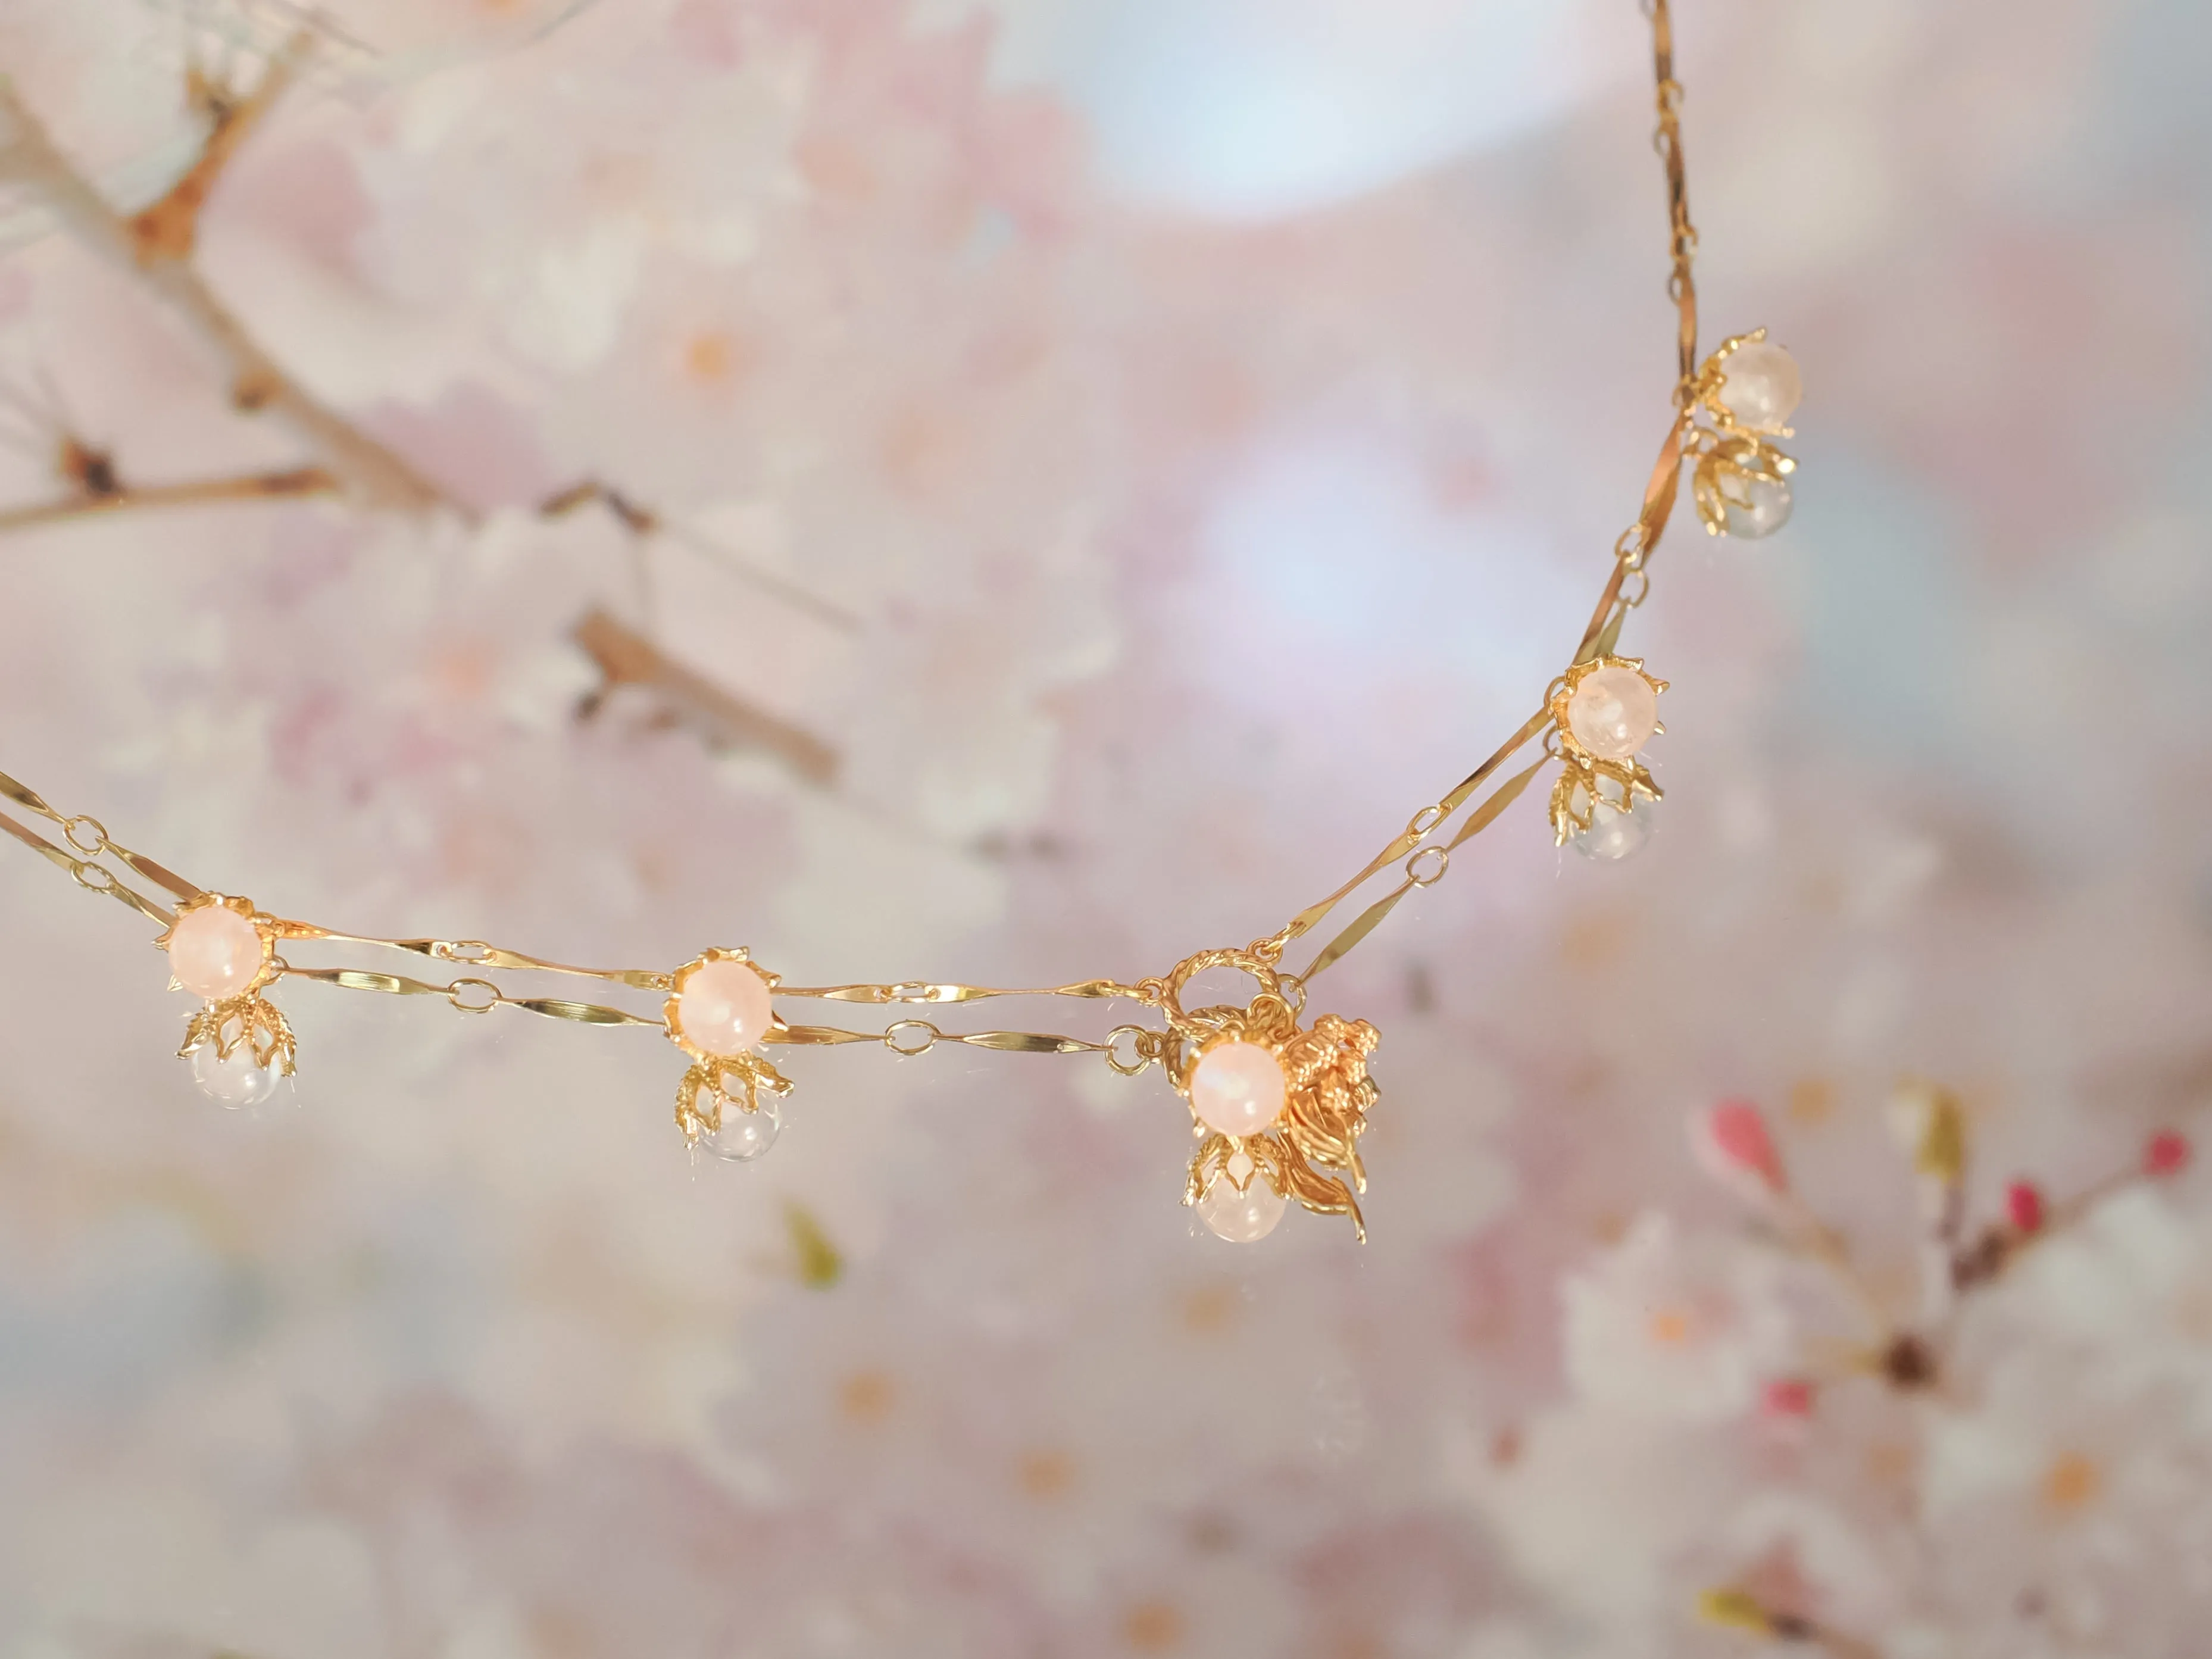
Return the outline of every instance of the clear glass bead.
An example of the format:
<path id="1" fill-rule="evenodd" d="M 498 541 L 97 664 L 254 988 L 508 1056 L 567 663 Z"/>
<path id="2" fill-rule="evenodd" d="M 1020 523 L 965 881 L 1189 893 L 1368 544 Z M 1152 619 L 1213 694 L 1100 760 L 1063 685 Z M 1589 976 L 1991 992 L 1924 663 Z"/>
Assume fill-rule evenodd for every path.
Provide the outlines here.
<path id="1" fill-rule="evenodd" d="M 1255 1175 L 1241 1193 L 1226 1175 L 1218 1175 L 1195 1204 L 1196 1213 L 1212 1232 L 1226 1241 L 1237 1243 L 1255 1242 L 1272 1233 L 1287 1209 L 1287 1198 L 1275 1191 L 1263 1176 Z"/>
<path id="2" fill-rule="evenodd" d="M 219 1056 L 215 1044 L 206 1043 L 192 1051 L 189 1060 L 194 1084 L 202 1094 L 231 1109 L 255 1105 L 267 1099 L 276 1090 L 279 1073 L 274 1063 L 264 1066 L 255 1059 L 250 1042 L 240 1042 L 227 1058 Z"/>
<path id="3" fill-rule="evenodd" d="M 749 1113 L 733 1101 L 724 1105 L 720 1127 L 706 1136 L 704 1145 L 717 1157 L 732 1162 L 750 1162 L 761 1157 L 773 1146 L 781 1130 L 780 1110 L 771 1100 Z"/>
<path id="4" fill-rule="evenodd" d="M 1747 473 L 1724 473 L 1718 481 L 1725 533 L 1747 540 L 1764 538 L 1780 529 L 1790 520 L 1793 501 L 1788 481 Z"/>
<path id="5" fill-rule="evenodd" d="M 1590 828 L 1575 832 L 1571 840 L 1577 853 L 1597 861 L 1613 862 L 1627 859 L 1641 849 L 1650 839 L 1654 825 L 1656 804 L 1647 797 L 1637 796 L 1626 808 L 1601 800 L 1594 805 Z"/>

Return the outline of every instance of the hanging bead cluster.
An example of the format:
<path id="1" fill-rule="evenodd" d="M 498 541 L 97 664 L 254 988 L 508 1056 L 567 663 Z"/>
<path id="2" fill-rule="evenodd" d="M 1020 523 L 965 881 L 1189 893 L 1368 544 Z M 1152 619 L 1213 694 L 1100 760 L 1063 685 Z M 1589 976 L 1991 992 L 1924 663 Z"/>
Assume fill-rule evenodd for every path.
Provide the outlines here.
<path id="1" fill-rule="evenodd" d="M 771 995 L 781 977 L 759 968 L 744 948 L 710 950 L 672 975 L 664 1017 L 667 1034 L 695 1062 L 678 1085 L 674 1115 L 687 1144 L 733 1162 L 750 1162 L 766 1153 L 779 1134 L 782 1121 L 776 1103 L 793 1085 L 755 1051 L 777 1023 Z"/>
<path id="2" fill-rule="evenodd" d="M 1698 512 L 1709 533 L 1754 540 L 1771 535 L 1789 520 L 1793 505 L 1790 477 L 1797 464 L 1771 441 L 1794 434 L 1787 422 L 1802 398 L 1802 376 L 1789 351 L 1766 340 L 1764 328 L 1726 341 L 1705 363 L 1690 388 L 1694 407 L 1709 417 L 1712 428 L 1698 429 L 1692 474 L 1692 492 Z"/>
<path id="3" fill-rule="evenodd" d="M 179 1056 L 189 1060 L 195 1085 L 207 1097 L 233 1109 L 257 1105 L 275 1092 L 278 1079 L 295 1073 L 295 1039 L 283 1013 L 260 993 L 282 970 L 275 953 L 276 929 L 250 900 L 204 892 L 179 905 L 175 920 L 155 943 L 168 952 L 173 986 L 201 998 L 204 1006 L 190 1018 Z"/>

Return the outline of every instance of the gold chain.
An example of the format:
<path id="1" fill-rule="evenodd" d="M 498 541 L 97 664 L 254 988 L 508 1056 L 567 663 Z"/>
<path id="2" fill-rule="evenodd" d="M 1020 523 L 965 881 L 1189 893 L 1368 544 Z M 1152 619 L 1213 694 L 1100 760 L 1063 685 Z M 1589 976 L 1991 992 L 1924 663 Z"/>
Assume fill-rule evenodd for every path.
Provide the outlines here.
<path id="1" fill-rule="evenodd" d="M 692 1042 L 678 1025 L 678 1002 L 690 977 L 735 961 L 753 968 L 780 998 L 908 1010 L 1019 996 L 1135 1002 L 1159 1015 L 1163 1026 L 1118 1025 L 1100 1039 L 1022 1030 L 951 1031 L 909 1014 L 877 1032 L 773 1019 L 750 1042 L 810 1047 L 877 1042 L 909 1058 L 946 1042 L 1017 1054 L 1097 1054 L 1126 1075 L 1164 1064 L 1188 1097 L 1190 1066 L 1209 1041 L 1265 1039 L 1312 1094 L 1289 1139 L 1237 1140 L 1272 1184 L 1312 1208 L 1359 1212 L 1352 1194 L 1365 1184 L 1352 1144 L 1375 1093 L 1364 1069 L 1374 1029 L 1324 1016 L 1310 1033 L 1298 1029 L 1310 984 L 1364 942 L 1408 895 L 1442 881 L 1455 851 L 1496 821 L 1551 762 L 1563 763 L 1552 814 L 1560 837 L 1589 825 L 1600 799 L 1619 810 L 1657 790 L 1640 765 L 1594 756 L 1577 742 L 1563 715 L 1572 688 L 1591 672 L 1642 666 L 1613 655 L 1626 617 L 1649 593 L 1649 562 L 1669 520 L 1685 463 L 1695 463 L 1699 510 L 1711 531 L 1725 527 L 1724 487 L 1748 477 L 1778 482 L 1795 464 L 1736 422 L 1718 395 L 1727 356 L 1763 333 L 1731 339 L 1700 369 L 1693 264 L 1698 238 L 1689 211 L 1669 0 L 1643 0 L 1652 33 L 1656 149 L 1665 167 L 1671 264 L 1666 290 L 1678 310 L 1678 371 L 1672 416 L 1636 520 L 1615 544 L 1610 573 L 1569 664 L 1531 714 L 1471 774 L 1413 815 L 1401 832 L 1348 881 L 1247 948 L 1198 951 L 1162 976 L 1006 988 L 926 981 L 787 987 L 741 951 L 711 951 L 678 970 L 576 967 L 480 940 L 380 938 L 265 915 L 245 900 L 211 894 L 113 841 L 96 818 L 59 812 L 29 787 L 0 774 L 0 796 L 59 829 L 59 843 L 0 811 L 0 826 L 94 891 L 106 894 L 166 928 L 164 945 L 193 913 L 217 905 L 250 921 L 263 942 L 263 969 L 250 983 L 196 1015 L 185 1052 L 212 1045 L 220 1059 L 246 1041 L 264 1064 L 292 1064 L 289 1027 L 258 991 L 283 980 L 386 994 L 443 997 L 456 1011 L 480 1015 L 502 1007 L 590 1025 L 659 1027 L 695 1058 L 678 1098 L 678 1121 L 693 1141 L 721 1124 L 723 1109 L 755 1111 L 762 1088 L 778 1097 L 791 1086 L 764 1061 Z M 349 968 L 294 967 L 276 950 L 304 942 L 382 948 L 473 970 L 446 982 Z M 492 975 L 521 972 L 582 977 L 668 999 L 657 1015 L 574 1000 L 509 994 Z M 1195 973 L 1229 966 L 1254 975 L 1262 988 L 1250 1008 L 1182 1011 L 1178 993 Z M 1395 879 L 1292 974 L 1281 967 L 1285 951 L 1323 924 L 1343 902 L 1395 866 Z M 1194 1165 L 1192 1195 L 1225 1167 L 1241 1194 L 1251 1178 L 1215 1136 Z M 127 873 L 174 897 L 174 908 L 129 884 Z M 1533 744 L 1540 752 L 1510 776 L 1505 768 Z"/>

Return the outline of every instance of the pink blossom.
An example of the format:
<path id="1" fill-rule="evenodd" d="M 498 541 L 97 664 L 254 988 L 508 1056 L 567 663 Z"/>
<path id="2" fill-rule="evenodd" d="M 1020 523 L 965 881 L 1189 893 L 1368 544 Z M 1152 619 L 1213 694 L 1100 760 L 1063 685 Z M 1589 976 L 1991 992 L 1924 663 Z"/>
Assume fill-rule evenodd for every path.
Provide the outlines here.
<path id="1" fill-rule="evenodd" d="M 1717 1181 L 1740 1193 L 1757 1199 L 1787 1190 L 1788 1179 L 1759 1106 L 1747 1101 L 1727 1100 L 1692 1114 L 1689 1127 L 1692 1147 L 1702 1167 Z"/>
<path id="2" fill-rule="evenodd" d="M 2186 1167 L 2192 1155 L 2192 1148 L 2186 1136 L 2179 1131 L 2165 1130 L 2154 1134 L 2146 1144 L 2142 1159 L 2143 1172 L 2152 1178 L 2174 1176 Z"/>
<path id="3" fill-rule="evenodd" d="M 2040 1231 L 2045 1220 L 2045 1201 L 2040 1189 L 2032 1182 L 2019 1179 L 2008 1185 L 2005 1200 L 2008 1216 L 2014 1229 L 2021 1234 L 2031 1234 Z"/>
<path id="4" fill-rule="evenodd" d="M 1765 1386 L 1761 1396 L 1761 1413 L 1771 1419 L 1804 1419 L 1812 1415 L 1816 1399 L 1816 1386 L 1808 1379 L 1793 1377 L 1771 1379 Z"/>

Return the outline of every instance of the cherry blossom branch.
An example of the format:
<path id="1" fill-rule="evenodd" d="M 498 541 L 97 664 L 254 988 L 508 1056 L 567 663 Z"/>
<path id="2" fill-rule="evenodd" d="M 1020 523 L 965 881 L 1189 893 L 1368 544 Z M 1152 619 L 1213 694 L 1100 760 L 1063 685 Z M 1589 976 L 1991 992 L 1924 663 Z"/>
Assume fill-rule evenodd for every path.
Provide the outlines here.
<path id="1" fill-rule="evenodd" d="M 665 535 L 794 607 L 847 632 L 854 631 L 860 626 L 858 617 L 779 575 L 750 562 L 696 532 L 674 523 L 621 490 L 596 479 L 585 478 L 541 501 L 538 510 L 543 518 L 562 518 L 594 502 L 602 505 L 630 534 L 641 539 Z"/>
<path id="2" fill-rule="evenodd" d="M 0 533 L 58 522 L 136 510 L 191 506 L 227 501 L 262 501 L 332 494 L 341 489 L 339 479 L 324 468 L 312 465 L 268 472 L 211 477 L 159 485 L 130 486 L 117 483 L 104 489 L 84 489 L 43 502 L 0 510 Z"/>
<path id="3" fill-rule="evenodd" d="M 689 726 L 711 746 L 767 750 L 809 783 L 825 788 L 835 783 L 839 764 L 838 752 L 814 734 L 755 706 L 678 662 L 605 610 L 595 607 L 580 620 L 570 636 L 599 668 L 603 684 L 584 700 L 579 716 L 590 719 L 615 690 L 625 686 L 644 687 L 656 694 L 676 719 Z"/>
<path id="4" fill-rule="evenodd" d="M 1786 1189 L 1774 1195 L 1775 1207 L 1790 1224 L 1784 1233 L 1784 1242 L 1823 1267 L 1885 1342 L 1894 1336 L 1898 1327 L 1876 1292 L 1860 1272 L 1838 1235 L 1818 1218 L 1794 1191 Z"/>
<path id="5" fill-rule="evenodd" d="M 325 404 L 289 375 L 207 284 L 192 264 L 201 212 L 224 172 L 295 80 L 313 46 L 313 35 L 302 31 L 273 55 L 252 88 L 235 94 L 196 67 L 189 72 L 189 96 L 208 116 L 209 129 L 194 161 L 161 199 L 134 216 L 121 216 L 62 152 L 12 83 L 0 76 L 0 178 L 28 185 L 86 246 L 137 276 L 197 332 L 229 373 L 231 402 L 242 410 L 267 412 L 292 427 L 323 459 L 320 465 L 128 489 L 115 480 L 107 458 L 68 433 L 61 436 L 59 472 L 73 488 L 58 498 L 0 512 L 0 532 L 123 510 L 343 492 L 371 507 L 419 514 L 440 507 L 469 520 L 475 514 L 394 453 Z M 635 537 L 672 537 L 784 602 L 848 632 L 860 625 L 851 613 L 662 517 L 611 485 L 587 478 L 541 501 L 540 514 L 558 518 L 593 501 L 603 505 Z M 740 700 L 702 712 L 695 686 L 686 685 L 678 705 L 720 733 L 755 725 Z M 785 732 L 769 742 L 812 777 L 835 764 L 806 746 L 815 740 Z M 670 675 L 641 670 L 629 678 L 668 689 Z M 91 455 L 101 462 L 98 476 L 70 462 Z M 599 637 L 601 627 L 587 616 L 578 632 Z"/>
<path id="6" fill-rule="evenodd" d="M 246 139 L 290 85 L 312 48 L 313 36 L 302 31 L 291 36 L 270 58 L 257 84 L 240 97 L 194 66 L 187 74 L 191 101 L 207 114 L 210 125 L 195 160 L 163 197 L 128 221 L 140 263 L 189 258 L 196 246 L 198 216 L 214 185 Z"/>
<path id="7" fill-rule="evenodd" d="M 285 372 L 208 285 L 191 261 L 199 210 L 236 149 L 284 88 L 304 46 L 278 54 L 254 90 L 235 103 L 220 104 L 199 158 L 166 197 L 134 219 L 123 216 L 66 158 L 10 80 L 0 76 L 0 177 L 26 185 L 40 198 L 84 246 L 138 277 L 192 330 L 225 367 L 233 404 L 244 410 L 266 412 L 291 428 L 313 448 L 340 487 L 374 507 L 418 514 L 441 507 L 470 517 L 467 510 L 398 456 L 315 398 Z"/>
<path id="8" fill-rule="evenodd" d="M 2136 1164 L 2116 1170 L 2055 1206 L 2048 1204 L 2034 1182 L 2014 1180 L 2006 1190 L 2007 1218 L 1985 1229 L 1974 1241 L 1960 1249 L 1950 1265 L 1954 1284 L 1961 1293 L 1996 1280 L 2029 1249 L 2081 1223 L 2104 1201 L 2136 1184 L 2172 1177 L 2186 1168 L 2193 1154 L 2188 1138 L 2176 1130 L 2162 1130 L 2150 1136 Z"/>

